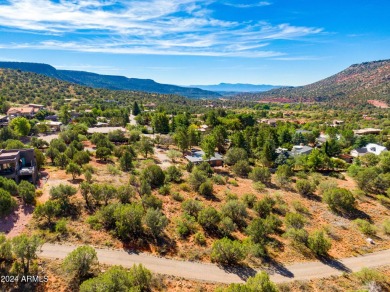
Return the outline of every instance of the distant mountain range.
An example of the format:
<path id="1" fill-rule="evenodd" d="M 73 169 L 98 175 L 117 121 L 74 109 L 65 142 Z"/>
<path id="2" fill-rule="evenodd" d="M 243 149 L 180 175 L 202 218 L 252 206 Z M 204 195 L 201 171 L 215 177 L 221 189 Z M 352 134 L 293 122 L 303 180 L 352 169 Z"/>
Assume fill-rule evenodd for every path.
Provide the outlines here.
<path id="1" fill-rule="evenodd" d="M 238 99 L 278 102 L 329 102 L 352 106 L 365 103 L 369 100 L 377 100 L 386 102 L 390 105 L 390 60 L 381 60 L 379 61 L 367 62 L 359 64 L 355 64 L 340 72 L 334 75 L 309 85 L 297 87 L 288 87 L 276 89 L 260 93 L 242 93 L 237 96 Z"/>
<path id="2" fill-rule="evenodd" d="M 168 94 L 179 95 L 190 98 L 217 98 L 223 96 L 216 92 L 201 89 L 197 88 L 176 86 L 175 85 L 161 84 L 149 79 L 128 78 L 123 76 L 104 75 L 81 71 L 59 70 L 50 65 L 37 63 L 17 62 L 0 62 L 0 68 L 20 70 L 26 72 L 31 72 L 44 75 L 64 81 L 95 88 L 101 88 L 115 90 L 125 90 L 142 91 L 152 93 Z"/>
<path id="3" fill-rule="evenodd" d="M 246 84 L 238 83 L 234 84 L 228 83 L 221 83 L 217 85 L 191 85 L 188 87 L 193 87 L 216 92 L 219 92 L 223 94 L 226 92 L 231 92 L 229 93 L 236 92 L 234 93 L 245 92 L 262 92 L 282 87 L 284 86 L 279 86 L 262 84 L 258 85 L 252 84 Z"/>

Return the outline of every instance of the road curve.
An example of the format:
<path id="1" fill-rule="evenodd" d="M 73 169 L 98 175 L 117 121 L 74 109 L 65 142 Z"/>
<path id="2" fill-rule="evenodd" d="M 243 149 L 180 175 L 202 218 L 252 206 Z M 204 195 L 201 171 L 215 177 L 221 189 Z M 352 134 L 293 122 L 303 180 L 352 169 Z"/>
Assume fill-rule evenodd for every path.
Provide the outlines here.
<path id="1" fill-rule="evenodd" d="M 247 268 L 242 268 L 224 269 L 214 264 L 175 260 L 157 257 L 144 253 L 134 253 L 123 250 L 103 249 L 95 248 L 100 263 L 111 265 L 120 265 L 124 267 L 130 267 L 134 264 L 142 264 L 153 272 L 163 274 L 206 282 L 231 283 L 243 283 L 249 276 L 253 276 L 258 270 Z M 298 263 L 286 266 L 278 264 L 271 265 L 271 268 L 267 268 L 267 272 L 270 274 L 271 280 L 277 283 L 299 280 L 306 280 L 318 278 L 322 278 L 341 274 L 344 272 L 354 272 L 359 270 L 364 267 L 373 267 L 386 265 L 390 265 L 390 249 L 378 252 L 339 260 L 320 261 L 304 263 Z M 78 246 L 74 245 L 60 245 L 47 243 L 42 246 L 41 251 L 38 255 L 42 258 L 55 259 L 63 259 L 73 250 Z"/>

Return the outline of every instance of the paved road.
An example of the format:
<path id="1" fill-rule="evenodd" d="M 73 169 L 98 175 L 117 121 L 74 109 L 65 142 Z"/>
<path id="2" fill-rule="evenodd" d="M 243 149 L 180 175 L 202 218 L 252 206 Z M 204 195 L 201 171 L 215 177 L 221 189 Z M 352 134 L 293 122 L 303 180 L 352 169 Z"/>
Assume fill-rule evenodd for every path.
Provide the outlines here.
<path id="1" fill-rule="evenodd" d="M 134 264 L 141 263 L 153 272 L 163 274 L 208 282 L 231 283 L 238 283 L 243 282 L 250 276 L 256 274 L 256 270 L 243 268 L 237 269 L 223 269 L 213 264 L 174 260 L 157 257 L 143 253 L 132 253 L 122 250 L 96 249 L 98 256 L 99 262 L 110 265 L 121 265 L 125 267 L 130 267 Z M 272 280 L 277 283 L 298 280 L 304 280 L 327 277 L 334 275 L 339 275 L 345 272 L 357 271 L 364 267 L 372 267 L 386 265 L 390 265 L 390 250 L 383 251 L 356 257 L 343 259 L 339 261 L 325 262 L 321 262 L 299 263 L 288 266 L 282 266 L 275 264 L 272 269 L 268 269 Z M 67 254 L 76 248 L 76 246 L 64 245 L 44 244 L 39 257 L 55 259 L 61 259 L 65 258 Z"/>

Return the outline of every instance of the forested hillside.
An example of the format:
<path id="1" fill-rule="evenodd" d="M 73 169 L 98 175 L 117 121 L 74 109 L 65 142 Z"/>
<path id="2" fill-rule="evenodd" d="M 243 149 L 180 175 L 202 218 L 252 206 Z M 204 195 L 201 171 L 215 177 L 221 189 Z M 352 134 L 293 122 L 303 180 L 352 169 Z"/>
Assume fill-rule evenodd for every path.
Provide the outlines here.
<path id="1" fill-rule="evenodd" d="M 373 99 L 384 101 L 389 103 L 390 99 L 390 60 L 384 60 L 357 64 L 351 66 L 339 73 L 327 78 L 309 85 L 298 87 L 289 87 L 272 90 L 263 93 L 249 94 L 244 94 L 237 96 L 242 99 L 263 100 L 290 102 L 297 102 L 301 101 L 306 102 L 330 102 L 341 105 L 354 106 L 358 104 L 364 104 Z"/>
<path id="2" fill-rule="evenodd" d="M 219 98 L 221 95 L 215 92 L 204 90 L 197 88 L 190 88 L 158 83 L 153 80 L 149 79 L 128 78 L 123 76 L 104 75 L 81 71 L 59 70 L 49 65 L 45 64 L 18 62 L 0 62 L 0 68 L 20 70 L 26 72 L 30 72 L 44 75 L 64 81 L 66 81 L 95 88 L 101 88 L 115 90 L 130 90 L 143 91 L 152 93 L 181 95 L 190 98 Z"/>
<path id="3" fill-rule="evenodd" d="M 0 69 L 0 98 L 8 102 L 21 104 L 32 103 L 37 103 L 46 105 L 50 105 L 58 109 L 65 101 L 65 99 L 77 99 L 83 102 L 91 104 L 102 103 L 106 101 L 112 101 L 126 106 L 131 104 L 136 100 L 142 103 L 155 103 L 157 106 L 162 105 L 167 112 L 175 112 L 186 111 L 193 112 L 199 110 L 205 110 L 205 107 L 209 102 L 205 100 L 190 99 L 176 95 L 146 93 L 141 91 L 126 91 L 99 89 L 79 85 L 44 76 L 40 74 L 25 72 L 18 70 Z M 243 106 L 246 104 L 239 101 L 227 101 L 213 100 L 214 105 L 222 104 L 236 106 L 240 104 Z"/>

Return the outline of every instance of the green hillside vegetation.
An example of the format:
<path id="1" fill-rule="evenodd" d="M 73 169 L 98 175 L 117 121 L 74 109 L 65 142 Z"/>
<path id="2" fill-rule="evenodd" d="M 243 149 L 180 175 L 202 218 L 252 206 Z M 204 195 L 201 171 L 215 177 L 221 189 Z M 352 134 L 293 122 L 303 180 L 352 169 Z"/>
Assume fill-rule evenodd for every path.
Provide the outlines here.
<path id="1" fill-rule="evenodd" d="M 142 103 L 154 103 L 157 105 L 163 105 L 166 111 L 171 112 L 190 111 L 188 112 L 204 111 L 205 107 L 209 102 L 204 100 L 190 99 L 181 96 L 170 94 L 164 94 L 148 93 L 140 91 L 131 91 L 99 89 L 83 86 L 59 80 L 35 73 L 23 72 L 19 70 L 4 69 L 0 69 L 0 100 L 6 101 L 10 104 L 14 103 L 21 104 L 36 103 L 51 107 L 58 110 L 61 105 L 65 104 L 65 99 L 74 99 L 73 103 L 89 104 L 91 105 L 112 103 L 112 106 L 124 105 L 126 106 L 131 105 L 135 101 Z M 213 104 L 218 105 L 227 104 L 233 106 L 237 106 L 241 103 L 243 107 L 246 103 L 242 103 L 238 101 L 231 101 L 228 103 L 218 100 L 214 100 Z"/>
<path id="2" fill-rule="evenodd" d="M 390 104 L 390 60 L 380 60 L 382 61 L 367 62 L 353 65 L 342 71 L 332 76 L 309 85 L 297 87 L 289 87 L 272 90 L 263 93 L 249 94 L 243 94 L 239 96 L 241 99 L 264 100 L 276 100 L 285 99 L 294 102 L 330 102 L 341 105 L 354 107 L 360 103 L 366 103 L 367 100 L 374 99 L 384 101 Z"/>
<path id="3" fill-rule="evenodd" d="M 115 90 L 133 90 L 164 94 L 172 94 L 179 95 L 191 98 L 217 98 L 221 96 L 220 94 L 212 91 L 204 90 L 197 88 L 190 88 L 158 83 L 152 80 L 148 79 L 129 78 L 122 76 L 103 75 L 99 74 L 81 71 L 63 70 L 58 70 L 50 65 L 44 64 L 17 62 L 0 62 L 0 68 L 19 70 L 26 72 L 30 72 L 40 74 L 61 80 L 95 88 L 101 88 Z"/>

